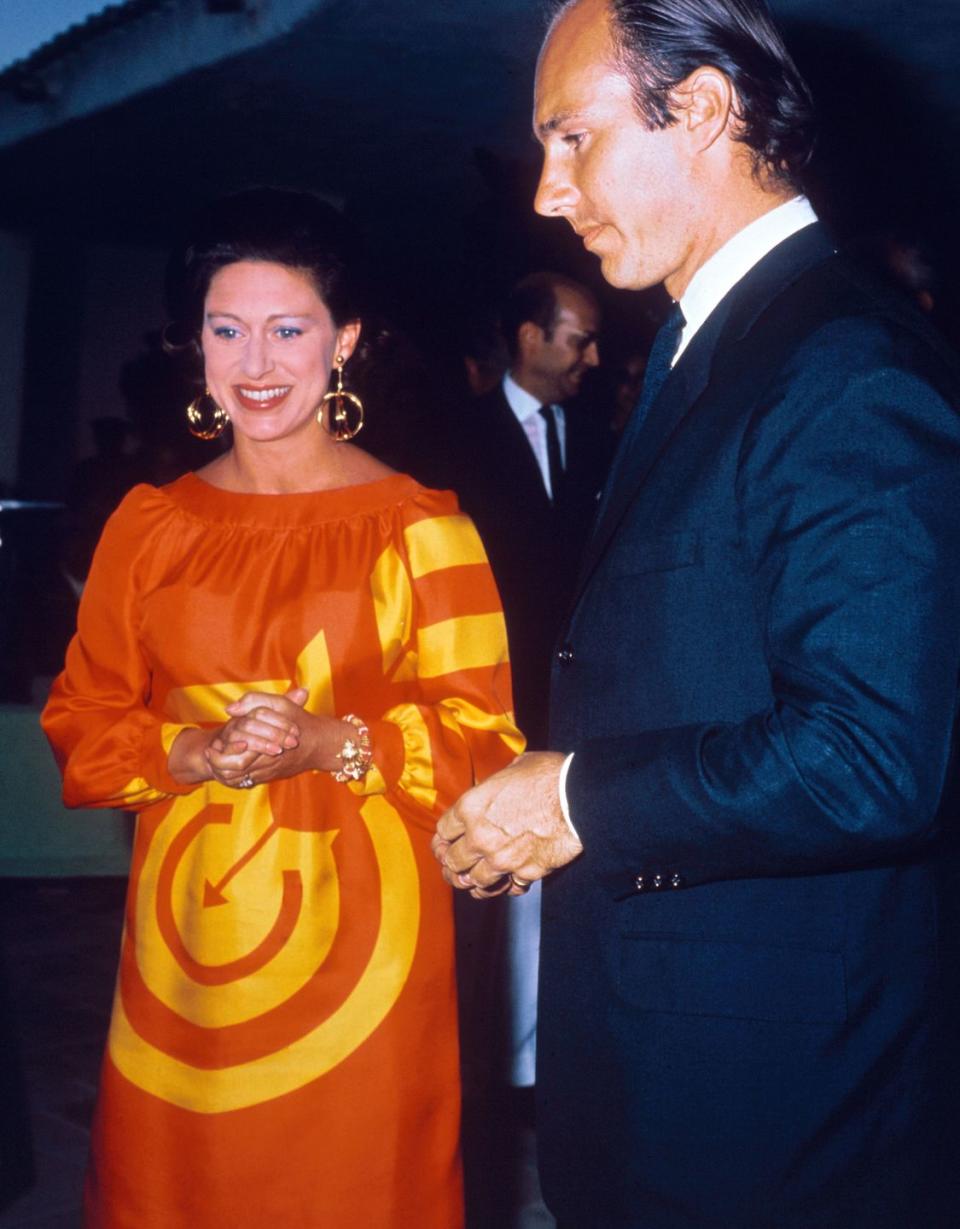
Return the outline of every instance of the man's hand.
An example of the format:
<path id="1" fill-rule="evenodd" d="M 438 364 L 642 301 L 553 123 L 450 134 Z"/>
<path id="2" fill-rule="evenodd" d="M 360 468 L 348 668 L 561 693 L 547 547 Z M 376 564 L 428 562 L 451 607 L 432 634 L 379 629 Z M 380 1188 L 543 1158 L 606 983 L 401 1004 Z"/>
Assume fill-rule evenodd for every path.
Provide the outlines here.
<path id="1" fill-rule="evenodd" d="M 549 751 L 523 754 L 507 767 L 467 792 L 439 821 L 432 848 L 443 869 L 444 878 L 453 886 L 471 891 L 476 898 L 508 893 L 516 895 L 526 891 L 532 881 L 541 878 L 576 858 L 583 847 L 568 825 L 560 808 L 558 781 L 565 755 Z"/>

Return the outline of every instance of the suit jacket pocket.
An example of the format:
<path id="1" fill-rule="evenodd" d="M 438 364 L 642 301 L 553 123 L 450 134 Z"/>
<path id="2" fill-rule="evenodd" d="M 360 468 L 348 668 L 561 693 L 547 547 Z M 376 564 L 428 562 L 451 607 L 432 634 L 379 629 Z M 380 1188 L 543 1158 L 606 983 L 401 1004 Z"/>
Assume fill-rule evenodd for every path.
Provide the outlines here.
<path id="1" fill-rule="evenodd" d="M 783 945 L 743 944 L 676 937 L 621 935 L 620 990 L 623 1001 L 643 1011 L 715 1016 L 775 1022 L 816 1023 L 841 1022 L 846 1018 L 846 992 L 843 956 L 838 952 Z"/>
<path id="2" fill-rule="evenodd" d="M 702 560 L 701 534 L 697 531 L 688 531 L 653 539 L 627 540 L 611 561 L 611 571 L 617 575 L 640 575 L 653 572 L 672 570 L 700 564 Z"/>

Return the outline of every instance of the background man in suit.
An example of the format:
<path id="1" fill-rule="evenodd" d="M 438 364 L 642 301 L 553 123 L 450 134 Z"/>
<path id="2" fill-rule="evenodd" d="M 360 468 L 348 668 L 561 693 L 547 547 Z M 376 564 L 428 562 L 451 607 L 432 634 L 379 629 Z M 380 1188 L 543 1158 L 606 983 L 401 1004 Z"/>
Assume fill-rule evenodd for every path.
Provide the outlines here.
<path id="1" fill-rule="evenodd" d="M 481 533 L 503 600 L 510 647 L 517 719 L 531 749 L 545 749 L 551 659 L 563 612 L 570 599 L 582 546 L 594 515 L 610 452 L 604 424 L 568 402 L 578 394 L 584 373 L 598 364 L 599 306 L 588 288 L 558 273 L 537 272 L 517 282 L 501 308 L 500 326 L 509 356 L 509 369 L 493 390 L 471 403 L 457 422 L 450 467 L 442 482 L 453 487 Z M 519 1138 L 533 1119 L 532 1088 L 535 1077 L 540 885 L 527 895 L 505 901 L 490 911 L 465 900 L 458 909 L 458 939 L 466 1080 L 465 1149 L 468 1202 L 473 1224 L 487 1226 L 506 1216 L 516 1200 L 506 1181 L 489 1182 L 489 1174 L 515 1172 Z"/>
<path id="2" fill-rule="evenodd" d="M 490 393 L 473 401 L 457 422 L 448 479 L 466 512 L 474 519 L 486 547 L 504 603 L 510 646 L 517 717 L 531 749 L 545 748 L 551 654 L 576 574 L 580 550 L 592 520 L 608 457 L 604 424 L 568 404 L 577 395 L 584 374 L 599 363 L 597 340 L 601 317 L 595 298 L 586 287 L 557 273 L 541 272 L 529 275 L 515 285 L 502 307 L 500 322 L 510 358 L 509 370 Z"/>
<path id="3" fill-rule="evenodd" d="M 954 1225 L 937 1159 L 958 1111 L 936 1118 L 944 992 L 936 862 L 960 669 L 960 435 L 956 362 L 913 310 L 837 256 L 796 183 L 810 150 L 810 99 L 761 0 L 571 0 L 556 16 L 538 63 L 534 125 L 546 155 L 535 208 L 570 221 L 613 285 L 639 288 L 662 282 L 678 307 L 653 346 L 643 394 L 616 456 L 553 669 L 550 752 L 528 755 L 464 797 L 441 821 L 435 846 L 450 881 L 481 896 L 544 878 L 537 1108 L 544 1194 L 564 1227 L 619 1229 L 896 1229 Z"/>

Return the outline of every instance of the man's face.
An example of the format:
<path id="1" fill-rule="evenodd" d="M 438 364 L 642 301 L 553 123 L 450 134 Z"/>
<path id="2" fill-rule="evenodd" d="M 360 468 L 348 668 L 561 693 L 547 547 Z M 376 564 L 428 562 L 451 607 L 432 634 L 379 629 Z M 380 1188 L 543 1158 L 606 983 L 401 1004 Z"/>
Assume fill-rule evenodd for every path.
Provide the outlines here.
<path id="1" fill-rule="evenodd" d="M 534 205 L 539 214 L 566 218 L 583 240 L 586 248 L 599 256 L 604 277 L 614 286 L 638 289 L 664 282 L 673 297 L 679 297 L 696 268 L 697 192 L 682 122 L 661 130 L 648 131 L 636 108 L 629 79 L 616 66 L 608 14 L 604 0 L 582 0 L 560 17 L 540 54 L 535 92 L 534 129 L 544 148 L 544 164 Z"/>
<path id="2" fill-rule="evenodd" d="M 599 362 L 597 339 L 600 321 L 598 308 L 590 298 L 562 286 L 555 289 L 557 308 L 553 327 L 547 334 L 533 325 L 532 341 L 527 351 L 526 361 L 529 370 L 536 375 L 539 385 L 546 390 L 551 402 L 562 402 L 577 394 L 584 373 Z"/>

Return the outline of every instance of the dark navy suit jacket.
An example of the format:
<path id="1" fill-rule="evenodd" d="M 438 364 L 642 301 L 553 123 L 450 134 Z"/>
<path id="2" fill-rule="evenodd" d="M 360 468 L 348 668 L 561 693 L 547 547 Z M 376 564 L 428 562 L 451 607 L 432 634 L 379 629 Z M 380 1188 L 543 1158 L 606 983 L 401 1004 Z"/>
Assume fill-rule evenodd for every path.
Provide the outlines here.
<path id="1" fill-rule="evenodd" d="M 681 356 L 636 437 L 588 550 L 576 599 L 552 673 L 551 746 L 575 753 L 566 788 L 585 853 L 544 884 L 538 1083 L 542 1181 L 550 1207 L 571 1226 L 642 1229 L 904 1229 L 941 1224 L 929 1205 L 937 1091 L 941 940 L 934 869 L 960 671 L 960 387 L 950 356 L 905 305 L 867 282 L 813 225 L 780 244 L 731 291 Z"/>

